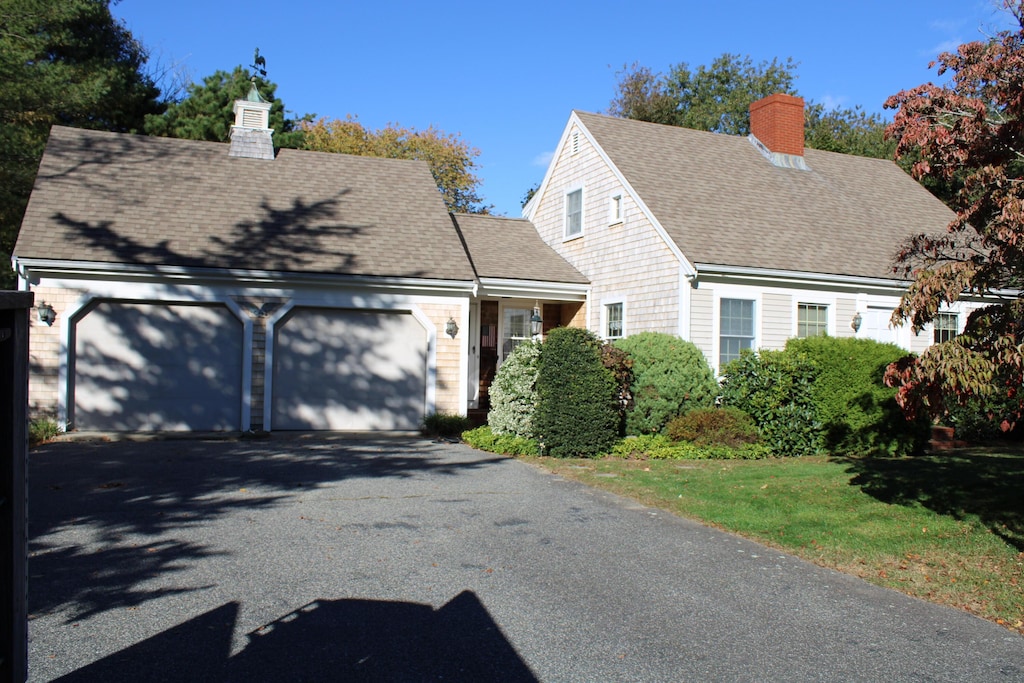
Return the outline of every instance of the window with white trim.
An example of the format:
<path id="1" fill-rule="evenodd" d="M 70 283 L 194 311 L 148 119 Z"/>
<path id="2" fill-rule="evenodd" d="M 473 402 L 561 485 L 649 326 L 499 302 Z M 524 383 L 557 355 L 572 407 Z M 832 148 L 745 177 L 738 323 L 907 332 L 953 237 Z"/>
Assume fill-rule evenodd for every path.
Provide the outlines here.
<path id="1" fill-rule="evenodd" d="M 958 315 L 954 313 L 938 313 L 933 321 L 933 327 L 934 343 L 942 343 L 950 340 L 957 336 L 959 329 L 959 324 Z"/>
<path id="2" fill-rule="evenodd" d="M 583 189 L 577 189 L 569 192 L 565 196 L 565 237 L 568 238 L 577 236 L 582 234 L 582 222 L 583 204 L 582 199 Z"/>
<path id="3" fill-rule="evenodd" d="M 605 305 L 605 324 L 604 326 L 605 338 L 612 339 L 624 337 L 624 302 L 610 303 Z"/>
<path id="4" fill-rule="evenodd" d="M 821 304 L 798 303 L 797 316 L 797 337 L 802 338 L 826 335 L 828 328 L 828 306 Z"/>
<path id="5" fill-rule="evenodd" d="M 621 223 L 624 219 L 623 198 L 621 194 L 617 194 L 610 197 L 609 206 L 609 223 L 614 224 Z"/>
<path id="6" fill-rule="evenodd" d="M 524 341 L 531 339 L 531 321 L 532 309 L 504 307 L 503 312 L 503 325 L 501 359 L 506 359 L 517 346 Z"/>
<path id="7" fill-rule="evenodd" d="M 753 348 L 755 337 L 754 300 L 722 298 L 719 303 L 720 307 L 719 346 L 719 369 L 723 367 L 729 362 L 740 357 L 741 350 Z"/>

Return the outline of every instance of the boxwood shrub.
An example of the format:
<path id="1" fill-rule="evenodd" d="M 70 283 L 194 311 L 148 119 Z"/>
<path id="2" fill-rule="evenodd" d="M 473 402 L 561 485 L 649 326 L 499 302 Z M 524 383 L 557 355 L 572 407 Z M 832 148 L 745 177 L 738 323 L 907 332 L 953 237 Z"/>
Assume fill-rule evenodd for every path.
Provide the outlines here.
<path id="1" fill-rule="evenodd" d="M 611 372 L 602 365 L 599 340 L 591 331 L 577 328 L 556 328 L 550 332 L 541 347 L 537 365 L 537 407 L 534 417 L 534 428 L 545 454 L 557 457 L 590 457 L 608 452 L 618 437 L 618 423 L 616 382 Z"/>
<path id="2" fill-rule="evenodd" d="M 900 456 L 909 455 L 922 448 L 927 439 L 927 421 L 907 422 L 895 401 L 896 389 L 885 387 L 883 377 L 886 365 L 905 356 L 907 351 L 897 346 L 866 339 L 821 337 L 788 340 L 786 354 L 804 356 L 818 368 L 815 380 L 811 387 L 811 395 L 818 420 L 822 425 L 824 447 L 832 455 L 879 455 Z"/>
<path id="3" fill-rule="evenodd" d="M 712 406 L 719 390 L 714 375 L 702 352 L 693 343 L 669 334 L 653 332 L 644 332 L 616 341 L 614 345 L 630 355 L 633 377 L 631 387 L 633 406 L 626 416 L 625 431 L 627 435 L 663 433 L 669 421 L 696 408 Z"/>

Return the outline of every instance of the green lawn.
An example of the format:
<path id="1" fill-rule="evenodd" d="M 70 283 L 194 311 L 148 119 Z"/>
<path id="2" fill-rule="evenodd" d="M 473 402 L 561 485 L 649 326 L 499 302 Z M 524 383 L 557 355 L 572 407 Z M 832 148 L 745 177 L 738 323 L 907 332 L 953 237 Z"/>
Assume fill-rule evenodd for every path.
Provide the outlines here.
<path id="1" fill-rule="evenodd" d="M 870 582 L 936 602 L 965 609 L 1024 634 L 1024 452 L 986 449 L 965 449 L 956 452 L 902 459 L 843 459 L 801 458 L 748 461 L 712 461 L 521 458 L 564 476 L 637 499 L 642 502 L 750 538 L 825 566 L 859 576 Z"/>

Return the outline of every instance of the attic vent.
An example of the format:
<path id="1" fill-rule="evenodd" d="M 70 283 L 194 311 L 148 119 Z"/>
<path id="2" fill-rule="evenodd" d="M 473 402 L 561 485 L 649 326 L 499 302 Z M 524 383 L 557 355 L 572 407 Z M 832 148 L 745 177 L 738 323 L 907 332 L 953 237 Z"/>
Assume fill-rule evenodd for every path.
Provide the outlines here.
<path id="1" fill-rule="evenodd" d="M 249 128 L 263 128 L 264 126 L 262 112 L 252 109 L 244 108 L 242 112 L 242 126 Z"/>
<path id="2" fill-rule="evenodd" d="M 579 132 L 574 130 L 572 134 L 571 145 L 571 154 L 574 155 L 579 152 Z"/>

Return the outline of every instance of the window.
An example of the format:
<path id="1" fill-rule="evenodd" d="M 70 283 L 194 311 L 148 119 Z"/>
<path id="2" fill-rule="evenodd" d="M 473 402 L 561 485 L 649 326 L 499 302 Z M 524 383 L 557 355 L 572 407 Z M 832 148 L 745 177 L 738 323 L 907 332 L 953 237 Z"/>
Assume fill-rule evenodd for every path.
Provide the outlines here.
<path id="1" fill-rule="evenodd" d="M 578 189 L 566 194 L 565 203 L 565 237 L 572 237 L 582 234 L 582 189 Z"/>
<path id="2" fill-rule="evenodd" d="M 828 327 L 828 305 L 799 303 L 797 314 L 797 337 L 801 338 L 826 335 Z"/>
<path id="3" fill-rule="evenodd" d="M 623 222 L 624 218 L 623 203 L 623 199 L 621 194 L 615 195 L 610 198 L 609 215 L 609 223 L 614 224 Z"/>
<path id="4" fill-rule="evenodd" d="M 621 301 L 605 305 L 605 338 L 622 338 L 624 331 L 624 305 Z"/>
<path id="5" fill-rule="evenodd" d="M 754 348 L 754 300 L 728 299 L 722 298 L 720 302 L 720 334 L 719 369 L 725 366 L 729 361 L 739 358 L 741 350 Z"/>
<path id="6" fill-rule="evenodd" d="M 522 341 L 531 339 L 531 323 L 532 309 L 504 308 L 503 313 L 503 340 L 500 359 L 505 360 Z"/>
<path id="7" fill-rule="evenodd" d="M 940 343 L 948 341 L 954 338 L 958 333 L 958 318 L 957 314 L 945 313 L 938 313 L 933 321 L 934 339 L 934 343 Z"/>

